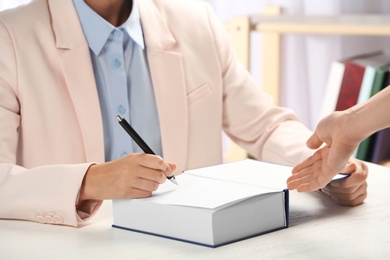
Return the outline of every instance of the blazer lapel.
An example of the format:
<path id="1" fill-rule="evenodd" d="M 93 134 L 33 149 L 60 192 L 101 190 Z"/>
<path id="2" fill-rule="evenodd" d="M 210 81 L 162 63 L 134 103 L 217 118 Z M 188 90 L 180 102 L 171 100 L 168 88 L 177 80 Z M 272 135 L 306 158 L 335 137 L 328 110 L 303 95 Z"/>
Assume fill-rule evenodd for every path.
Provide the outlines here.
<path id="1" fill-rule="evenodd" d="M 187 158 L 188 132 L 187 102 L 185 76 L 181 53 L 174 51 L 176 41 L 152 0 L 143 0 L 137 2 L 140 12 L 141 20 L 148 56 L 149 65 L 158 109 L 160 123 L 164 158 L 169 161 L 177 163 L 179 167 L 179 171 L 186 169 Z"/>
<path id="2" fill-rule="evenodd" d="M 104 144 L 103 129 L 99 101 L 88 45 L 86 41 L 75 9 L 71 0 L 48 0 L 50 10 L 52 17 L 52 25 L 56 40 L 56 45 L 59 50 L 62 67 L 68 89 L 74 105 L 82 135 L 85 152 L 86 162 L 104 162 Z"/>

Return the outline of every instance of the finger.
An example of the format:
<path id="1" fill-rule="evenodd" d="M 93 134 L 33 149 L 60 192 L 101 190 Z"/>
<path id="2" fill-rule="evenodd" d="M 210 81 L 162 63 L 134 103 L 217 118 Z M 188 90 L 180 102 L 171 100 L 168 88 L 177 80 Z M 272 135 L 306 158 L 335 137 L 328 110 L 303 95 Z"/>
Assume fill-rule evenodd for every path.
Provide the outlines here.
<path id="1" fill-rule="evenodd" d="M 165 173 L 165 175 L 168 177 L 175 175 L 174 173 L 177 169 L 179 167 L 174 163 L 167 162 L 167 163 L 169 166 L 169 171 L 168 169 Z"/>
<path id="2" fill-rule="evenodd" d="M 300 163 L 295 166 L 292 170 L 292 174 L 294 175 L 312 166 L 315 162 L 314 156 L 311 156 L 309 157 Z"/>
<path id="3" fill-rule="evenodd" d="M 349 177 L 342 180 L 334 181 L 330 183 L 330 188 L 333 188 L 334 190 L 341 189 L 347 189 L 353 187 L 358 186 L 364 182 L 366 181 L 368 174 L 366 173 L 368 172 L 363 170 L 362 172 L 358 172 L 352 173 Z"/>
<path id="4" fill-rule="evenodd" d="M 354 172 L 361 172 L 362 170 L 362 168 L 359 170 L 357 165 L 353 163 L 348 163 L 341 171 L 341 173 L 352 174 Z"/>
<path id="5" fill-rule="evenodd" d="M 297 191 L 300 192 L 311 192 L 319 189 L 323 186 L 317 181 L 319 180 L 314 180 L 308 183 L 305 183 L 301 185 L 298 186 Z"/>
<path id="6" fill-rule="evenodd" d="M 345 192 L 348 190 L 344 190 L 334 191 L 331 189 L 329 189 L 329 185 L 325 188 L 321 190 L 330 197 L 337 203 L 340 205 L 349 206 L 355 206 L 360 204 L 366 199 L 367 195 L 367 184 L 365 181 L 363 184 L 359 186 L 354 190 L 352 192 L 352 188 L 351 187 L 349 192 Z"/>
<path id="7" fill-rule="evenodd" d="M 299 178 L 295 179 L 288 179 L 287 182 L 287 187 L 289 190 L 293 190 L 298 188 L 298 186 L 302 184 Z"/>
<path id="8" fill-rule="evenodd" d="M 322 157 L 322 149 L 321 149 L 317 151 L 303 162 L 293 168 L 292 172 L 292 176 L 289 177 L 289 179 L 293 179 L 302 178 L 305 176 L 309 175 L 313 176 L 313 179 L 319 177 L 317 176 L 321 175 L 322 169 L 322 162 L 323 164 Z"/>
<path id="9" fill-rule="evenodd" d="M 177 170 L 178 167 L 177 164 L 169 162 L 167 162 L 172 170 L 173 171 Z"/>
<path id="10" fill-rule="evenodd" d="M 145 179 L 146 180 L 155 182 L 161 184 L 165 182 L 166 180 L 166 174 L 162 170 L 158 170 L 147 168 L 143 167 L 145 168 L 141 168 L 137 173 L 137 177 L 141 179 Z"/>
<path id="11" fill-rule="evenodd" d="M 121 198 L 129 198 L 133 199 L 142 198 L 147 198 L 151 196 L 152 194 L 152 192 L 138 189 L 136 188 L 130 188 L 128 192 L 129 193 L 124 196 L 121 196 Z"/>
<path id="12" fill-rule="evenodd" d="M 333 176 L 324 174 L 322 170 L 322 161 L 319 161 L 313 165 L 309 168 L 307 168 L 291 176 L 287 180 L 287 185 L 289 189 L 296 189 L 300 192 L 308 192 L 317 190 L 322 188 L 326 186 L 331 180 Z"/>
<path id="13" fill-rule="evenodd" d="M 343 197 L 347 197 L 356 192 L 362 184 L 346 188 L 336 188 L 332 186 L 332 183 L 331 183 L 322 188 L 322 191 L 330 196 L 332 195 L 334 197 L 339 197 L 343 195 L 345 196 Z"/>
<path id="14" fill-rule="evenodd" d="M 321 141 L 317 134 L 317 132 L 314 132 L 311 136 L 307 141 L 306 144 L 308 148 L 312 149 L 316 149 L 320 147 L 323 143 L 323 141 Z"/>
<path id="15" fill-rule="evenodd" d="M 351 158 L 349 162 L 347 164 L 342 170 L 341 172 L 344 173 L 350 173 L 348 174 L 368 172 L 368 168 L 366 164 L 361 161 L 357 159 Z"/>
<path id="16" fill-rule="evenodd" d="M 138 189 L 139 190 L 148 192 L 152 192 L 157 190 L 159 186 L 159 183 L 155 181 L 148 179 L 139 178 L 132 182 L 132 188 Z"/>
<path id="17" fill-rule="evenodd" d="M 138 186 L 140 185 L 135 185 L 135 183 L 131 183 L 125 187 L 123 187 L 117 190 L 117 195 L 112 198 L 121 198 L 119 199 L 126 198 L 132 199 L 137 198 L 143 198 L 150 197 L 152 194 L 152 190 L 147 190 L 143 188 L 141 189 L 134 187 L 135 186 L 133 185 Z"/>
<path id="18" fill-rule="evenodd" d="M 289 190 L 297 189 L 298 192 L 309 192 L 314 191 L 320 189 L 322 185 L 320 184 L 316 178 L 311 178 L 311 176 L 307 176 L 294 181 L 289 182 L 288 185 L 287 184 Z"/>
<path id="19" fill-rule="evenodd" d="M 356 206 L 362 204 L 367 197 L 367 193 L 362 193 L 364 194 L 360 194 L 359 196 L 352 200 L 347 200 L 337 199 L 336 202 L 337 203 L 342 206 Z"/>
<path id="20" fill-rule="evenodd" d="M 312 166 L 316 163 L 322 159 L 321 153 L 321 149 L 317 151 L 314 154 L 303 161 L 295 166 L 292 170 L 292 173 L 295 174 L 303 170 Z"/>
<path id="21" fill-rule="evenodd" d="M 287 185 L 288 189 L 296 189 L 300 192 L 304 192 L 313 191 L 323 187 L 328 183 L 327 181 L 323 180 L 323 178 L 321 175 L 321 167 L 320 163 L 318 163 L 307 169 L 302 170 L 302 171 L 291 176 L 287 179 Z"/>
<path id="22" fill-rule="evenodd" d="M 139 165 L 140 165 L 147 168 L 154 169 L 158 169 L 164 171 L 164 172 L 170 170 L 170 165 L 166 162 L 164 160 L 161 156 L 149 154 L 139 154 Z"/>
<path id="23" fill-rule="evenodd" d="M 302 171 L 299 173 L 295 174 L 291 176 L 287 179 L 287 186 L 289 190 L 295 189 L 299 186 L 303 184 L 308 183 L 316 179 L 316 177 L 312 174 L 307 175 L 306 172 L 307 171 Z"/>
<path id="24" fill-rule="evenodd" d="M 177 169 L 177 165 L 173 163 L 169 163 L 159 156 L 155 155 L 147 154 L 139 154 L 140 157 L 139 164 L 143 167 L 150 169 L 157 170 L 161 170 L 167 178 L 167 176 L 172 176 L 175 169 Z M 165 181 L 158 180 L 155 180 L 161 183 Z"/>
<path id="25" fill-rule="evenodd" d="M 298 192 L 309 192 L 317 190 L 323 188 L 325 185 L 326 187 L 327 182 L 323 180 L 324 179 L 320 177 L 322 176 L 320 170 L 322 169 L 317 169 L 317 171 L 316 171 L 318 174 L 310 176 L 309 177 L 311 178 L 305 177 L 303 177 L 302 180 L 303 184 L 299 185 L 297 189 Z"/>
<path id="26" fill-rule="evenodd" d="M 314 172 L 308 169 L 304 169 L 298 173 L 296 173 L 288 177 L 287 181 L 288 187 L 293 187 L 295 188 L 300 185 L 304 183 L 305 183 L 306 179 L 308 181 L 310 181 L 316 178 L 313 173 L 312 175 L 311 173 Z M 304 178 L 304 177 L 308 177 L 309 178 Z"/>

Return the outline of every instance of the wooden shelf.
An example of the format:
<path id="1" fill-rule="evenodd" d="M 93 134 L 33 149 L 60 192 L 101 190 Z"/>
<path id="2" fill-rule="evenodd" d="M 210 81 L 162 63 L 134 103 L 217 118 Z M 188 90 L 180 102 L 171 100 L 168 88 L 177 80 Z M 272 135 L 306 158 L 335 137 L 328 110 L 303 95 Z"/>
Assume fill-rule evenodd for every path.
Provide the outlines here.
<path id="1" fill-rule="evenodd" d="M 390 36 L 390 17 L 383 15 L 338 15 L 330 16 L 320 15 L 316 16 L 312 15 L 282 15 L 280 7 L 270 7 L 270 11 L 266 9 L 263 15 L 240 17 L 234 18 L 226 24 L 227 29 L 231 32 L 232 38 L 232 44 L 237 54 L 237 59 L 242 62 L 247 69 L 249 69 L 250 49 L 250 34 L 253 30 L 262 33 L 262 64 L 267 64 L 267 66 L 262 66 L 262 76 L 261 85 L 262 89 L 273 97 L 275 104 L 279 104 L 280 74 L 281 76 L 281 35 L 286 34 L 335 35 Z"/>
<path id="2" fill-rule="evenodd" d="M 317 16 L 309 15 L 305 16 L 289 15 L 284 15 L 269 17 L 263 15 L 250 17 L 251 30 L 255 30 L 261 32 L 293 33 L 296 34 L 329 34 L 352 35 L 361 35 L 384 36 L 390 35 L 390 17 L 381 15 L 346 15 L 324 16 Z"/>

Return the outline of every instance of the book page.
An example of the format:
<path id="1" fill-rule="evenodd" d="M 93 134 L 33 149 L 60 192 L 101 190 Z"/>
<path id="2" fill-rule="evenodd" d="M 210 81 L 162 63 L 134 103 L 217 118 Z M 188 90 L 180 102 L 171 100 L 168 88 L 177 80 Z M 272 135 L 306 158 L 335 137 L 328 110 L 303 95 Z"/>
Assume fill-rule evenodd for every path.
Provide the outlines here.
<path id="1" fill-rule="evenodd" d="M 188 174 L 210 178 L 223 180 L 227 180 L 238 183 L 255 186 L 279 189 L 283 189 L 287 188 L 286 182 L 288 177 L 291 176 L 292 167 L 259 161 L 250 159 L 246 159 L 241 161 L 198 169 L 185 171 Z"/>
<path id="2" fill-rule="evenodd" d="M 243 199 L 267 193 L 280 192 L 280 189 L 276 189 L 264 187 L 249 185 L 228 181 L 205 178 L 184 173 L 176 177 L 176 178 L 179 183 L 177 186 L 168 181 L 162 184 L 157 191 L 153 193 L 153 196 L 143 200 L 163 204 L 188 206 L 193 207 L 200 207 L 210 209 L 214 209 L 229 203 L 241 201 Z"/>

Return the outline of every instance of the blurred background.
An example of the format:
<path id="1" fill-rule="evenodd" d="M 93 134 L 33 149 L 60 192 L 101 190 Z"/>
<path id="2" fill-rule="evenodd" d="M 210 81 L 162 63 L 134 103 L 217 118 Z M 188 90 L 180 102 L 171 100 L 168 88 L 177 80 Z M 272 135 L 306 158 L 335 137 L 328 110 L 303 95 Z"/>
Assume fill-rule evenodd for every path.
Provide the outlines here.
<path id="1" fill-rule="evenodd" d="M 390 49 L 390 37 L 346 36 L 314 35 L 283 35 L 282 42 L 282 57 L 281 92 L 280 105 L 291 108 L 297 113 L 299 117 L 310 129 L 314 128 L 319 119 L 322 102 L 330 67 L 332 61 L 351 56 L 376 50 L 383 50 L 388 53 Z M 286 14 L 313 14 L 318 15 L 341 14 L 390 14 L 390 0 L 328 0 L 324 1 L 312 0 L 202 0 L 211 4 L 219 18 L 224 22 L 229 21 L 232 17 L 254 15 L 259 14 L 265 5 L 276 5 L 281 7 Z M 261 51 L 261 34 L 253 31 L 251 37 L 250 62 L 250 70 L 256 82 L 260 85 L 261 77 L 261 67 L 268 65 L 260 63 Z M 0 0 L 0 10 L 11 8 L 30 2 L 30 0 Z"/>

